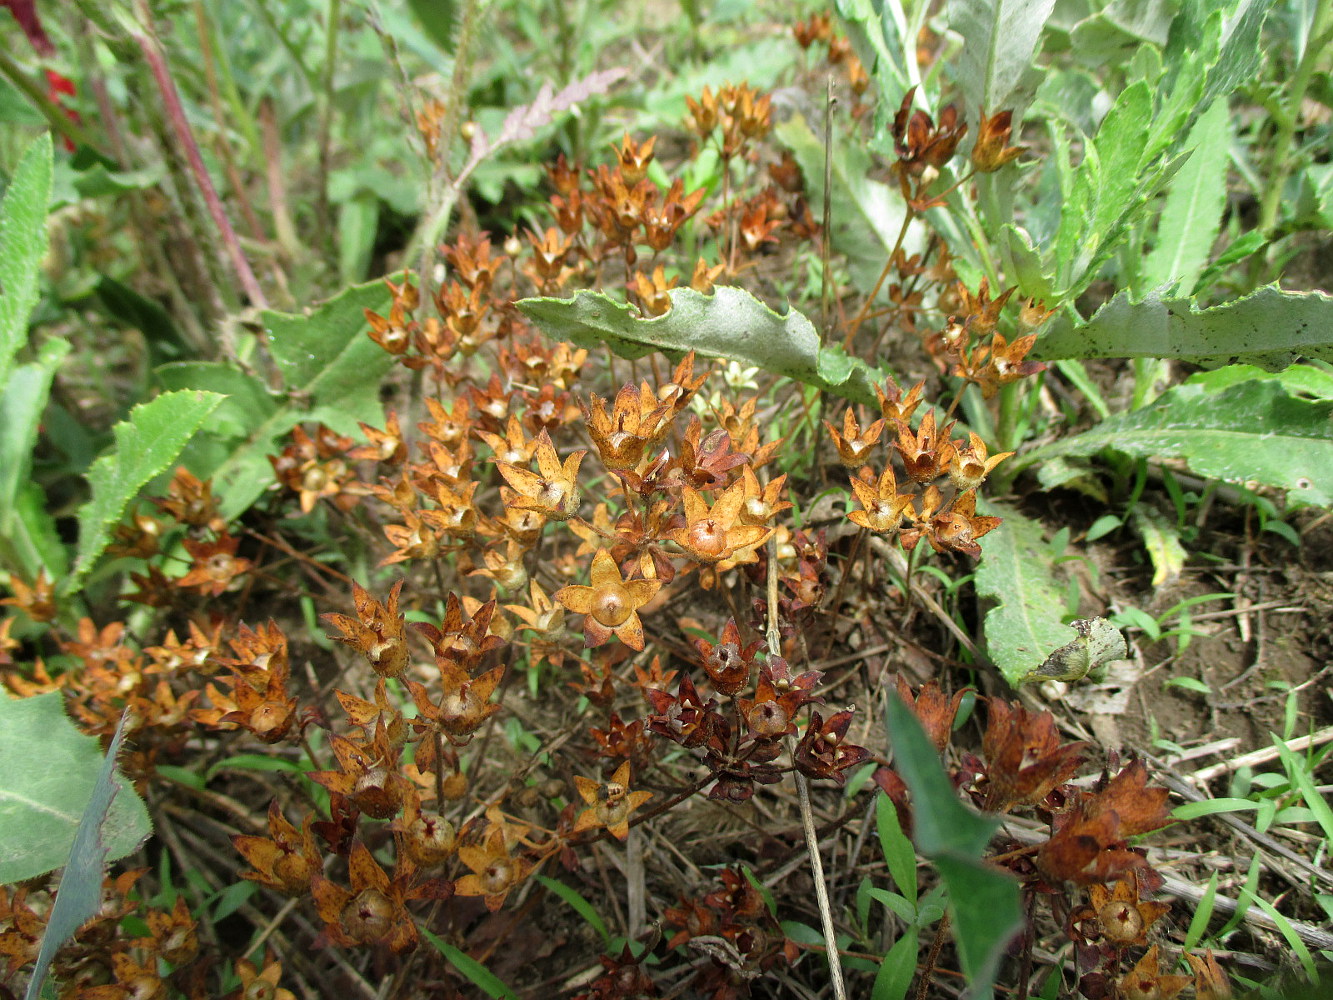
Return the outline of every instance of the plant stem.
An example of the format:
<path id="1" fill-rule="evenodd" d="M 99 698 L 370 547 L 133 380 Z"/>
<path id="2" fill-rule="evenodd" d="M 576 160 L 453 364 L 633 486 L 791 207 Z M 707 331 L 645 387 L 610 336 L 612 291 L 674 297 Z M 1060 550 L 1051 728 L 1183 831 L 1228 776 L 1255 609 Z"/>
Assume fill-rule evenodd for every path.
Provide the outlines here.
<path id="1" fill-rule="evenodd" d="M 1318 0 L 1311 23 L 1310 39 L 1295 72 L 1292 76 L 1284 115 L 1279 115 L 1277 132 L 1268 147 L 1270 168 L 1269 178 L 1261 203 L 1258 229 L 1268 236 L 1276 225 L 1279 207 L 1284 196 L 1285 184 L 1294 164 L 1292 146 L 1303 103 L 1324 49 L 1333 41 L 1333 27 L 1329 23 L 1333 10 L 1333 0 Z"/>
<path id="2" fill-rule="evenodd" d="M 178 92 L 153 28 L 146 0 L 138 0 L 136 7 L 139 18 L 140 31 L 134 34 L 134 40 L 142 52 L 157 85 L 171 127 L 186 156 L 195 180 L 241 285 L 253 305 L 264 309 L 267 305 L 267 300 L 252 271 L 205 167 L 200 150 L 185 115 Z"/>
<path id="3" fill-rule="evenodd" d="M 896 256 L 903 244 L 909 226 L 916 214 L 909 205 L 905 211 L 902 223 L 893 248 L 883 269 L 871 292 L 848 325 L 848 331 L 844 338 L 843 346 L 845 350 L 850 350 L 852 340 L 869 311 L 894 265 Z"/>
<path id="4" fill-rule="evenodd" d="M 331 264 L 337 261 L 337 248 L 334 243 L 330 217 L 328 187 L 331 153 L 331 135 L 333 108 L 334 79 L 338 50 L 339 29 L 341 21 L 342 0 L 329 0 L 326 27 L 324 62 L 321 81 L 317 141 L 318 159 L 316 189 L 316 209 L 317 245 L 323 247 Z"/>

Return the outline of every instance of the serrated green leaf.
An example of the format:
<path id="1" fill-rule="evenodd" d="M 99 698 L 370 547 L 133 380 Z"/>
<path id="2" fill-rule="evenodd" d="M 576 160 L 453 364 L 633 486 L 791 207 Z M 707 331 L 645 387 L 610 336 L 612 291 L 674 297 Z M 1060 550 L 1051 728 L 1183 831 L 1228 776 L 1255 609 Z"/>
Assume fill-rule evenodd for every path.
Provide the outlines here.
<path id="1" fill-rule="evenodd" d="M 1212 393 L 1200 384 L 1176 386 L 1142 409 L 1111 417 L 1091 429 L 1024 453 L 1011 460 L 1014 472 L 1055 456 L 1092 455 L 1108 447 L 1137 458 L 1182 458 L 1193 473 L 1235 484 L 1256 483 L 1285 489 L 1291 505 L 1333 506 L 1333 403 L 1292 398 L 1277 381 L 1254 381 L 1236 384 Z"/>
<path id="2" fill-rule="evenodd" d="M 1333 360 L 1333 297 L 1320 291 L 1290 292 L 1268 285 L 1242 298 L 1197 311 L 1189 298 L 1168 298 L 1154 292 L 1135 303 L 1126 290 L 1119 293 L 1082 326 L 1075 326 L 1066 313 L 1056 318 L 1037 340 L 1033 355 L 1048 360 L 1061 358 L 1138 357 L 1170 358 L 1203 364 L 1253 363 L 1272 371 L 1284 368 L 1300 357 Z"/>
<path id="3" fill-rule="evenodd" d="M 1057 581 L 1052 553 L 1045 540 L 1041 525 L 1009 507 L 983 500 L 978 505 L 979 512 L 1002 517 L 1002 523 L 987 535 L 976 571 L 975 585 L 979 596 L 997 602 L 985 615 L 984 630 L 988 655 L 1011 685 L 1017 686 L 1023 678 L 1041 666 L 1050 651 L 1069 642 L 1069 629 L 1060 620 L 1065 603 L 1063 586 Z"/>
<path id="4" fill-rule="evenodd" d="M 77 559 L 71 573 L 61 582 L 62 593 L 73 593 L 109 543 L 111 529 L 144 484 L 170 466 L 195 432 L 222 401 L 223 396 L 203 391 L 164 393 L 148 403 L 133 407 L 128 418 L 113 427 L 114 448 L 93 463 L 87 474 L 92 496 L 78 511 L 79 539 Z"/>
<path id="5" fill-rule="evenodd" d="M 856 402 L 873 404 L 876 400 L 872 387 L 887 377 L 837 348 L 821 348 L 819 337 L 809 320 L 794 308 L 781 315 L 741 288 L 719 287 L 709 296 L 684 287 L 671 290 L 672 310 L 662 317 L 638 318 L 629 307 L 602 294 L 583 290 L 570 299 L 531 298 L 518 301 L 517 307 L 551 337 L 592 349 L 605 341 L 618 356 L 638 359 L 657 350 L 684 354 L 692 349 L 702 356 L 726 359 L 801 381 Z"/>
<path id="6" fill-rule="evenodd" d="M 894 765 L 911 792 L 914 810 L 914 837 L 917 849 L 935 865 L 947 887 L 954 920 L 953 931 L 963 971 L 972 988 L 968 996 L 974 1000 L 992 997 L 994 978 L 1006 946 L 1023 923 L 1017 882 L 1005 873 L 986 865 L 981 856 L 1000 822 L 980 816 L 962 804 L 920 722 L 895 694 L 890 695 L 887 711 L 889 738 L 894 751 Z"/>
<path id="7" fill-rule="evenodd" d="M 31 879 L 66 864 L 86 809 L 92 808 L 91 801 L 105 765 L 98 739 L 80 732 L 65 714 L 63 695 L 56 692 L 18 699 L 0 695 L 0 845 L 0 885 Z M 131 788 L 123 786 L 107 814 L 105 804 L 101 807 L 106 820 L 103 842 L 113 861 L 133 852 L 152 830 L 144 805 Z"/>
<path id="8" fill-rule="evenodd" d="M 949 27 L 963 38 L 965 44 L 954 66 L 969 116 L 983 108 L 986 114 L 993 114 L 1009 105 L 1008 99 L 1029 67 L 1046 22 L 1054 6 L 1054 0 L 950 0 L 947 9 Z"/>
<path id="9" fill-rule="evenodd" d="M 48 132 L 32 142 L 22 156 L 0 203 L 0 387 L 7 383 L 15 355 L 26 341 L 29 317 L 38 300 L 40 267 L 48 245 L 46 223 L 52 189 L 53 159 L 51 139 Z"/>
<path id="10" fill-rule="evenodd" d="M 1144 261 L 1137 287 L 1145 291 L 1166 285 L 1191 291 L 1208 260 L 1218 233 L 1227 197 L 1226 182 L 1232 133 L 1230 112 L 1225 100 L 1219 100 L 1195 122 L 1185 146 L 1191 155 L 1172 180 L 1157 230 L 1154 248 Z"/>
<path id="11" fill-rule="evenodd" d="M 154 373 L 162 388 L 169 391 L 199 389 L 222 394 L 226 397 L 209 420 L 208 433 L 227 438 L 243 438 L 249 436 L 278 410 L 280 403 L 258 378 L 224 362 L 189 361 L 168 363 L 158 367 Z"/>
<path id="12" fill-rule="evenodd" d="M 228 520 L 244 512 L 274 480 L 266 455 L 278 451 L 277 440 L 302 421 L 321 421 L 341 434 L 359 433 L 357 421 L 378 425 L 384 418 L 379 396 L 380 380 L 393 364 L 393 358 L 365 335 L 365 308 L 384 313 L 392 296 L 381 280 L 350 287 L 305 315 L 266 312 L 261 315 L 269 334 L 270 351 L 281 372 L 289 399 L 251 423 L 247 438 L 233 448 L 217 468 L 194 470 L 197 475 L 213 477 L 221 515 Z M 244 388 L 246 398 L 258 398 L 269 393 L 255 383 Z M 206 387 L 217 375 L 197 368 Z"/>
<path id="13" fill-rule="evenodd" d="M 103 876 L 107 860 L 118 858 L 137 848 L 139 842 L 152 831 L 142 800 L 114 770 L 129 710 L 122 714 L 104 759 L 94 738 L 84 736 L 64 717 L 62 696 L 57 692 L 37 697 L 54 699 L 56 716 L 47 717 L 41 732 L 30 732 L 24 755 L 31 755 L 32 741 L 41 741 L 45 752 L 49 742 L 45 729 L 63 724 L 77 736 L 90 741 L 93 756 L 83 806 L 73 818 L 75 825 L 68 840 L 61 836 L 61 843 L 69 843 L 59 890 L 51 910 L 25 994 L 26 1000 L 35 1000 L 40 995 L 56 952 L 101 908 Z M 125 849 L 125 829 L 116 810 L 119 802 L 121 815 L 128 814 L 136 835 L 133 845 Z M 68 783 L 68 776 L 59 770 L 50 771 L 60 783 Z M 43 788 L 38 794 L 56 790 Z M 24 763 L 29 772 L 37 770 Z M 52 828 L 52 836 L 61 835 Z"/>

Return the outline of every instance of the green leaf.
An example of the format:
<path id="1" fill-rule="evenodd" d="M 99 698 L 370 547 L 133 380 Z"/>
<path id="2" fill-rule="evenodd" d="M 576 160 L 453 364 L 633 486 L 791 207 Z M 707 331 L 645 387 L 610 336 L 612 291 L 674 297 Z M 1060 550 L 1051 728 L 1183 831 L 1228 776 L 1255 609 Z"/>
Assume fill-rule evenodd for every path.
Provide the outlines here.
<path id="1" fill-rule="evenodd" d="M 950 0 L 948 7 L 949 27 L 964 39 L 963 49 L 956 62 L 957 77 L 968 116 L 983 108 L 986 114 L 993 114 L 1007 106 L 1008 99 L 1029 67 L 1047 19 L 1055 5 L 1054 0 Z"/>
<path id="2" fill-rule="evenodd" d="M 557 880 L 545 876 L 537 875 L 536 880 L 572 907 L 602 938 L 604 945 L 609 945 L 610 934 L 604 920 L 591 903 L 570 886 Z"/>
<path id="3" fill-rule="evenodd" d="M 189 361 L 168 363 L 157 368 L 154 373 L 162 388 L 169 391 L 199 389 L 226 395 L 209 421 L 208 433 L 226 438 L 246 438 L 278 410 L 279 402 L 259 379 L 226 362 Z"/>
<path id="4" fill-rule="evenodd" d="M 48 246 L 46 223 L 52 188 L 53 160 L 50 134 L 44 134 L 29 145 L 10 180 L 0 207 L 0 387 L 7 383 L 15 355 L 26 341 L 29 317 L 38 300 L 40 267 Z"/>
<path id="5" fill-rule="evenodd" d="M 61 725 L 92 744 L 91 770 L 85 770 L 87 792 L 81 813 L 70 818 L 77 824 L 68 840 L 70 844 L 57 898 L 51 910 L 24 998 L 34 1000 L 40 995 L 51 964 L 59 948 L 99 911 L 102 903 L 102 883 L 106 862 L 131 852 L 152 830 L 141 800 L 114 772 L 129 711 L 122 714 L 104 759 L 95 739 L 78 733 L 63 713 L 59 692 L 37 697 L 54 699 L 56 717 L 46 719 L 41 732 L 30 732 L 24 754 L 31 754 L 32 741 L 41 740 L 45 749 L 49 740 L 47 730 L 56 731 Z M 128 812 L 138 834 L 132 846 L 124 850 L 126 828 L 117 823 L 117 804 L 129 802 L 121 807 L 122 814 Z M 68 786 L 70 775 L 58 769 L 47 772 Z M 39 796 L 52 789 L 45 788 L 35 791 Z M 61 836 L 61 830 L 52 829 L 52 835 Z M 39 804 L 52 800 L 38 797 Z M 0 874 L 0 882 L 10 881 Z M 50 764 L 60 763 L 47 757 Z"/>
<path id="6" fill-rule="evenodd" d="M 426 34 L 441 51 L 451 55 L 454 51 L 456 22 L 456 0 L 408 0 L 407 5 Z"/>
<path id="7" fill-rule="evenodd" d="M 1320 291 L 1292 292 L 1268 285 L 1242 298 L 1198 311 L 1189 298 L 1169 298 L 1155 292 L 1136 303 L 1125 290 L 1101 307 L 1088 323 L 1076 327 L 1066 313 L 1054 318 L 1049 328 L 1038 338 L 1033 354 L 1047 360 L 1063 358 L 1140 357 L 1169 358 L 1210 365 L 1247 362 L 1275 371 L 1289 365 L 1300 356 L 1333 361 L 1333 297 Z"/>
<path id="8" fill-rule="evenodd" d="M 910 840 L 902 830 L 895 806 L 886 794 L 876 798 L 877 818 L 877 830 L 885 860 L 896 885 L 905 898 L 914 903 L 917 897 L 917 879 L 915 850 Z"/>
<path id="9" fill-rule="evenodd" d="M 907 928 L 885 955 L 872 986 L 871 1000 L 903 1000 L 915 975 L 919 932 L 917 927 L 912 926 Z"/>
<path id="10" fill-rule="evenodd" d="M 1108 662 L 1128 658 L 1128 645 L 1120 631 L 1107 619 L 1096 617 L 1072 621 L 1069 626 L 1077 633 L 1075 639 L 1052 652 L 1038 668 L 1020 679 L 1024 683 L 1034 683 L 1048 680 L 1071 681 L 1080 680 Z"/>
<path id="11" fill-rule="evenodd" d="M 128 418 L 113 427 L 114 449 L 93 463 L 87 474 L 92 496 L 78 511 L 79 540 L 77 561 L 71 572 L 62 583 L 62 593 L 73 593 L 109 543 L 110 531 L 143 485 L 174 462 L 190 438 L 223 399 L 219 394 L 200 391 L 165 393 L 150 402 L 132 408 Z"/>
<path id="12" fill-rule="evenodd" d="M 1257 483 L 1286 490 L 1289 504 L 1333 506 L 1333 402 L 1293 399 L 1277 381 L 1251 381 L 1213 392 L 1198 384 L 1176 386 L 1142 409 L 1109 418 L 1089 430 L 1024 453 L 1011 460 L 1013 472 L 1058 456 L 1091 455 L 1108 448 L 1139 458 L 1179 458 L 1196 474 L 1236 484 Z"/>
<path id="13" fill-rule="evenodd" d="M 32 453 L 37 441 L 40 422 L 46 406 L 55 372 L 70 349 L 69 342 L 53 337 L 43 344 L 36 361 L 13 368 L 7 384 L 0 383 L 0 537 L 8 537 L 13 532 L 17 501 L 21 486 L 30 481 Z"/>
<path id="14" fill-rule="evenodd" d="M 1277 749 L 1284 766 L 1293 783 L 1300 791 L 1315 819 L 1323 830 L 1328 841 L 1333 844 L 1333 810 L 1324 796 L 1311 778 L 1311 765 L 1286 746 L 1284 742 L 1275 735 L 1270 733 L 1273 746 Z"/>
<path id="15" fill-rule="evenodd" d="M 518 308 L 552 337 L 592 349 L 605 341 L 618 356 L 639 359 L 656 350 L 681 353 L 693 350 L 704 356 L 728 359 L 804 382 L 856 402 L 874 404 L 873 386 L 887 377 L 837 348 L 821 347 L 819 337 L 809 320 L 793 308 L 779 315 L 742 288 L 719 287 L 709 296 L 684 287 L 671 290 L 672 309 L 664 317 L 648 318 L 636 317 L 630 307 L 601 294 L 582 290 L 571 299 L 531 298 L 518 301 Z"/>
<path id="16" fill-rule="evenodd" d="M 1013 509 L 986 500 L 978 504 L 979 512 L 1004 518 L 1001 524 L 986 536 L 974 583 L 980 596 L 998 602 L 985 614 L 984 631 L 988 655 L 1011 685 L 1017 686 L 1027 675 L 1040 668 L 1050 651 L 1068 642 L 1069 630 L 1060 620 L 1065 603 L 1064 588 L 1056 579 L 1052 553 L 1043 536 L 1042 526 Z"/>
<path id="17" fill-rule="evenodd" d="M 430 931 L 422 927 L 421 932 L 457 971 L 494 1000 L 517 1000 L 515 993 L 502 981 L 487 969 L 485 965 L 472 958 L 456 947 L 444 941 Z"/>
<path id="18" fill-rule="evenodd" d="M 319 421 L 344 434 L 359 433 L 358 421 L 376 425 L 384 419 L 379 396 L 380 380 L 393 364 L 393 358 L 362 332 L 366 329 L 365 310 L 385 312 L 392 296 L 381 280 L 351 286 L 307 315 L 266 312 L 261 315 L 269 336 L 270 352 L 281 373 L 289 399 L 255 424 L 249 434 L 215 469 L 195 470 L 200 475 L 212 474 L 222 516 L 229 520 L 244 512 L 274 480 L 266 455 L 280 450 L 275 443 L 297 423 Z M 267 391 L 251 386 L 244 391 L 254 396 Z"/>
<path id="19" fill-rule="evenodd" d="M 954 919 L 953 931 L 965 977 L 971 985 L 971 1000 L 993 997 L 993 982 L 1006 947 L 1023 922 L 1017 882 L 1006 874 L 986 865 L 981 856 L 1000 822 L 980 816 L 962 804 L 941 765 L 938 754 L 916 718 L 897 696 L 891 693 L 887 710 L 888 728 L 895 766 L 912 794 L 915 821 L 914 832 L 917 849 L 936 865 L 947 888 Z"/>
<path id="20" fill-rule="evenodd" d="M 1187 292 L 1193 289 L 1208 260 L 1218 233 L 1227 197 L 1226 182 L 1232 133 L 1230 112 L 1226 100 L 1219 100 L 1195 122 L 1185 146 L 1192 153 L 1171 182 L 1156 234 L 1156 244 L 1142 264 L 1138 288 L 1146 290 L 1170 284 Z"/>
<path id="21" fill-rule="evenodd" d="M 94 791 L 100 789 L 100 774 L 107 769 L 97 738 L 81 733 L 65 714 L 63 694 L 54 692 L 21 699 L 0 696 L 0 842 L 5 845 L 0 857 L 0 884 L 10 884 L 39 876 L 67 863 L 85 810 L 92 810 Z M 105 821 L 102 842 L 112 861 L 133 852 L 152 830 L 144 805 L 131 788 L 122 787 L 114 802 L 100 804 Z"/>

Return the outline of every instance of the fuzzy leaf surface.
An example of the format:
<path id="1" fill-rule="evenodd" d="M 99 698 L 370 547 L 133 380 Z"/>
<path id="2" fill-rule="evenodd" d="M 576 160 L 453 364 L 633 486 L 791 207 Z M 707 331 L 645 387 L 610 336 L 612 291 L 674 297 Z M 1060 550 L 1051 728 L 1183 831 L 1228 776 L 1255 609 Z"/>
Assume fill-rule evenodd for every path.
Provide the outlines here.
<path id="1" fill-rule="evenodd" d="M 124 713 L 117 727 L 106 755 L 92 772 L 92 788 L 74 830 L 55 903 L 51 910 L 24 999 L 34 1000 L 42 995 L 42 987 L 57 952 L 87 921 L 96 915 L 102 904 L 102 881 L 107 860 L 121 857 L 137 848 L 137 842 L 126 851 L 111 845 L 117 833 L 113 823 L 118 803 L 129 801 L 142 819 L 141 840 L 152 831 L 142 800 L 114 772 L 128 713 Z M 95 738 L 83 737 L 93 742 L 95 756 L 101 757 Z M 62 698 L 57 692 L 39 697 Z M 58 705 L 56 711 L 63 715 L 63 710 Z M 64 718 L 65 725 L 74 727 Z"/>
<path id="2" fill-rule="evenodd" d="M 964 99 L 962 103 L 970 117 L 980 107 L 989 115 L 1001 110 L 1030 64 L 1044 26 L 1055 5 L 1054 0 L 950 0 L 947 10 L 950 28 L 963 38 L 964 44 L 957 61 L 958 80 Z"/>
<path id="3" fill-rule="evenodd" d="M 888 730 L 894 753 L 894 765 L 912 793 L 915 823 L 914 838 L 918 851 L 935 865 L 945 883 L 954 917 L 954 935 L 972 1000 L 992 997 L 995 975 L 1009 941 L 1023 924 L 1017 882 L 1006 874 L 986 865 L 981 856 L 1000 822 L 975 813 L 960 802 L 952 784 L 940 764 L 939 755 L 916 718 L 895 694 L 890 696 L 887 712 Z"/>
<path id="4" fill-rule="evenodd" d="M 1290 505 L 1333 506 L 1333 401 L 1295 399 L 1276 381 L 1241 382 L 1213 393 L 1198 383 L 1171 388 L 1151 404 L 1133 412 L 1113 416 L 1089 430 L 1024 453 L 1013 461 L 1018 469 L 1055 457 L 1075 455 L 1088 456 L 1108 447 L 1137 458 L 1179 458 L 1196 474 L 1239 485 L 1258 484 L 1284 489 Z"/>
<path id="5" fill-rule="evenodd" d="M 984 625 L 987 653 L 1012 687 L 1043 664 L 1050 650 L 1068 643 L 1069 628 L 1060 621 L 1065 603 L 1063 589 L 1056 580 L 1052 553 L 1044 537 L 1041 524 L 1011 508 L 989 501 L 978 502 L 978 512 L 1002 517 L 1002 523 L 987 535 L 976 571 L 976 585 L 979 596 L 997 602 L 986 614 Z"/>
<path id="6" fill-rule="evenodd" d="M 1229 109 L 1225 100 L 1219 100 L 1195 122 L 1185 147 L 1192 153 L 1172 181 L 1166 198 L 1153 249 L 1143 263 L 1139 288 L 1148 289 L 1171 285 L 1189 292 L 1194 286 L 1208 260 L 1219 230 L 1227 198 L 1226 181 L 1232 132 Z"/>
<path id="7" fill-rule="evenodd" d="M 22 156 L 0 203 L 0 387 L 6 384 L 16 354 L 26 341 L 29 316 L 38 301 L 40 266 L 49 244 L 46 223 L 52 188 L 53 168 L 52 144 L 49 134 L 44 134 L 32 142 Z"/>
<path id="8" fill-rule="evenodd" d="M 112 450 L 95 461 L 87 473 L 92 495 L 78 512 L 79 532 L 78 556 L 71 573 L 61 584 L 64 594 L 74 591 L 109 543 L 111 529 L 144 484 L 170 466 L 177 458 L 188 441 L 224 398 L 219 394 L 201 391 L 165 393 L 132 409 L 127 419 L 113 427 L 114 445 Z"/>
<path id="9" fill-rule="evenodd" d="M 834 393 L 851 401 L 874 404 L 873 386 L 887 377 L 839 348 L 821 347 L 816 329 L 805 316 L 793 308 L 781 315 L 741 288 L 719 287 L 709 296 L 685 287 L 671 290 L 672 310 L 662 317 L 637 317 L 628 305 L 616 302 L 604 294 L 584 291 L 569 299 L 531 298 L 518 301 L 517 306 L 549 336 L 591 349 L 605 342 L 617 355 L 634 360 L 658 350 L 680 354 L 691 351 L 760 368 Z"/>
<path id="10" fill-rule="evenodd" d="M 0 844 L 0 884 L 9 884 L 36 877 L 66 864 L 85 810 L 90 807 L 105 766 L 98 739 L 80 732 L 65 714 L 63 695 L 54 692 L 21 699 L 0 697 Z M 106 822 L 101 842 L 114 860 L 134 851 L 152 830 L 144 804 L 131 789 L 122 788 L 113 804 L 109 800 L 99 807 Z M 33 766 L 38 757 L 42 766 Z"/>
<path id="11" fill-rule="evenodd" d="M 1100 308 L 1087 323 L 1076 327 L 1066 313 L 1052 321 L 1051 328 L 1040 336 L 1032 354 L 1047 360 L 1068 358 L 1139 357 L 1169 358 L 1209 365 L 1252 363 L 1274 372 L 1289 365 L 1300 356 L 1333 361 L 1333 297 L 1320 291 L 1292 292 L 1268 285 L 1245 297 L 1203 310 L 1195 309 L 1190 299 L 1151 293 L 1138 303 L 1124 290 Z"/>

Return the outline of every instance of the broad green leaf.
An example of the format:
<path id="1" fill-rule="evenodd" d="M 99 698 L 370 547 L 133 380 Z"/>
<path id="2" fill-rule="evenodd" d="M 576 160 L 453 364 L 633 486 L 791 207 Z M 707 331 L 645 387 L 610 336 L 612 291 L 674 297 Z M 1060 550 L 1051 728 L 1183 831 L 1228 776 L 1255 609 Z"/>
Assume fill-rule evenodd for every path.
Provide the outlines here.
<path id="1" fill-rule="evenodd" d="M 915 977 L 919 932 L 917 927 L 910 925 L 894 943 L 882 961 L 871 989 L 871 1000 L 903 1000 L 912 981 Z"/>
<path id="2" fill-rule="evenodd" d="M 681 353 L 693 350 L 703 356 L 727 359 L 810 384 L 856 402 L 874 404 L 873 386 L 887 377 L 835 347 L 821 347 L 819 336 L 808 319 L 793 308 L 779 315 L 742 288 L 719 287 L 709 296 L 685 287 L 671 290 L 672 310 L 662 317 L 638 318 L 629 307 L 602 294 L 582 290 L 571 299 L 531 298 L 518 301 L 518 308 L 551 337 L 592 349 L 605 341 L 617 355 L 637 359 L 658 350 Z"/>
<path id="3" fill-rule="evenodd" d="M 1181 458 L 1195 474 L 1241 485 L 1255 483 L 1285 489 L 1290 505 L 1333 506 L 1333 402 L 1293 399 L 1277 381 L 1256 381 L 1237 384 L 1213 393 L 1198 384 L 1176 386 L 1142 409 L 1111 417 L 1089 430 L 1021 454 L 1012 460 L 1013 472 L 1057 456 L 1092 455 L 1108 447 L 1137 458 Z"/>
<path id="4" fill-rule="evenodd" d="M 0 206 L 0 387 L 7 383 L 15 355 L 26 341 L 29 317 L 38 300 L 40 267 L 48 245 L 46 223 L 52 188 L 53 158 L 50 134 L 44 134 L 29 145 L 11 178 Z"/>
<path id="5" fill-rule="evenodd" d="M 128 712 L 124 713 L 103 759 L 95 739 L 74 733 L 93 744 L 84 804 L 72 818 L 76 825 L 62 843 L 69 843 L 59 890 L 50 913 L 25 996 L 27 1000 L 35 1000 L 40 995 L 51 964 L 59 948 L 99 911 L 102 903 L 102 883 L 106 862 L 129 854 L 152 830 L 142 802 L 114 771 Z M 137 832 L 133 845 L 125 849 L 125 828 L 117 821 L 118 807 L 121 813 L 130 813 Z M 55 700 L 58 719 L 51 717 L 44 725 L 73 727 L 63 713 L 60 693 L 38 696 Z M 45 749 L 46 734 L 29 733 L 30 740 L 42 740 Z"/>
<path id="6" fill-rule="evenodd" d="M 896 695 L 891 694 L 887 710 L 889 735 L 896 768 L 911 792 L 914 810 L 914 837 L 917 849 L 935 865 L 945 883 L 954 917 L 953 931 L 964 975 L 971 986 L 970 1000 L 992 997 L 995 976 L 1006 947 L 1023 923 L 1017 882 L 1006 874 L 985 864 L 981 856 L 1000 822 L 975 813 L 960 802 L 935 749 L 914 715 Z"/>
<path id="7" fill-rule="evenodd" d="M 1188 292 L 1192 290 L 1208 260 L 1219 230 L 1227 196 L 1226 181 L 1232 132 L 1229 109 L 1225 100 L 1218 100 L 1193 126 L 1185 147 L 1191 154 L 1171 182 L 1157 231 L 1155 246 L 1143 263 L 1138 288 L 1148 290 L 1169 284 Z"/>
<path id="8" fill-rule="evenodd" d="M 203 391 L 187 391 L 164 394 L 132 409 L 127 419 L 112 428 L 115 440 L 112 450 L 95 461 L 87 473 L 92 496 L 78 511 L 79 539 L 77 560 L 71 572 L 62 583 L 63 593 L 73 593 L 109 543 L 111 529 L 144 484 L 167 468 L 175 461 L 190 438 L 222 401 L 222 395 Z"/>
<path id="9" fill-rule="evenodd" d="M 830 237 L 834 250 L 846 257 L 850 276 L 855 285 L 866 293 L 873 287 L 896 244 L 906 209 L 901 193 L 897 189 L 868 177 L 873 165 L 866 147 L 858 142 L 837 142 L 836 133 L 831 165 L 832 176 Z M 774 134 L 791 152 L 804 174 L 812 206 L 823 206 L 825 144 L 798 112 L 775 127 Z M 905 252 L 910 254 L 921 250 L 921 229 L 920 224 L 910 227 L 904 243 Z"/>
<path id="10" fill-rule="evenodd" d="M 1126 290 L 1119 293 L 1082 326 L 1075 326 L 1066 313 L 1056 317 L 1038 339 L 1033 354 L 1047 360 L 1063 358 L 1130 357 L 1170 358 L 1204 364 L 1254 363 L 1273 371 L 1287 366 L 1301 356 L 1333 361 L 1333 297 L 1320 291 L 1290 292 L 1268 285 L 1242 298 L 1197 311 L 1189 298 L 1167 298 L 1154 292 L 1135 303 Z"/>
<path id="11" fill-rule="evenodd" d="M 1053 0 L 949 0 L 947 11 L 949 27 L 963 38 L 963 49 L 956 62 L 958 81 L 969 117 L 980 109 L 991 115 L 1008 106 L 1008 99 L 1029 67 L 1045 24 L 1055 4 Z"/>
<path id="12" fill-rule="evenodd" d="M 984 500 L 978 506 L 981 513 L 1003 517 L 1002 523 L 987 535 L 976 571 L 975 583 L 979 596 L 997 602 L 985 616 L 984 631 L 988 655 L 1011 685 L 1017 686 L 1025 676 L 1040 668 L 1050 651 L 1069 642 L 1069 629 L 1060 620 L 1065 605 L 1063 585 L 1055 577 L 1053 555 L 1039 523 L 1023 516 L 1015 509 Z"/>
<path id="13" fill-rule="evenodd" d="M 430 931 L 422 928 L 422 933 L 427 939 L 459 973 L 494 1000 L 516 1000 L 516 996 L 512 989 L 496 976 L 483 964 L 474 959 L 456 947 L 444 941 Z"/>
<path id="14" fill-rule="evenodd" d="M 263 412 L 252 414 L 246 435 L 216 468 L 192 470 L 201 476 L 212 475 L 222 517 L 232 519 L 245 511 L 274 480 L 267 456 L 280 450 L 279 438 L 303 421 L 321 421 L 341 434 L 359 433 L 357 421 L 378 425 L 384 418 L 379 396 L 380 382 L 394 360 L 363 333 L 367 325 L 364 310 L 386 312 L 391 295 L 381 280 L 352 286 L 306 315 L 265 312 L 262 317 L 269 335 L 270 351 L 282 374 L 288 399 L 278 405 L 258 404 L 259 399 L 269 399 L 268 391 L 254 379 L 235 384 L 235 393 L 261 406 Z M 227 378 L 212 368 L 196 367 L 195 372 L 204 388 L 222 384 L 216 380 Z M 176 382 L 177 376 L 167 365 L 165 377 Z M 188 372 L 179 380 L 189 382 Z"/>
<path id="15" fill-rule="evenodd" d="M 56 338 L 44 342 L 36 361 L 13 368 L 7 384 L 0 383 L 0 537 L 8 537 L 13 529 L 18 494 L 22 485 L 29 481 L 33 449 L 37 441 L 39 427 L 55 373 L 70 348 L 69 342 Z"/>
<path id="16" fill-rule="evenodd" d="M 63 694 L 54 692 L 16 700 L 0 694 L 0 845 L 0 885 L 32 879 L 67 863 L 79 826 L 106 765 L 97 739 L 79 731 L 65 714 Z M 142 801 L 126 786 L 111 805 L 109 815 L 101 805 L 106 820 L 103 841 L 111 859 L 119 859 L 135 850 L 152 829 Z"/>

